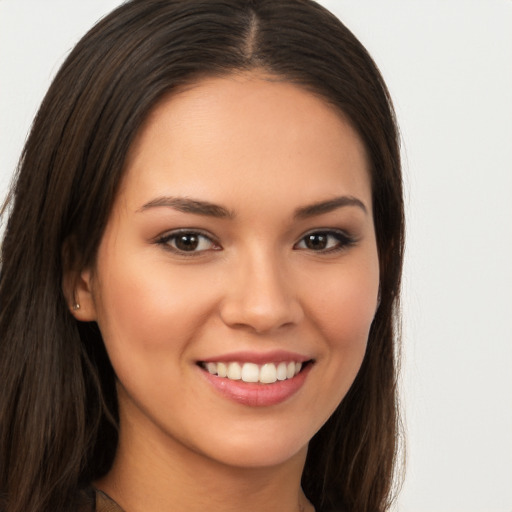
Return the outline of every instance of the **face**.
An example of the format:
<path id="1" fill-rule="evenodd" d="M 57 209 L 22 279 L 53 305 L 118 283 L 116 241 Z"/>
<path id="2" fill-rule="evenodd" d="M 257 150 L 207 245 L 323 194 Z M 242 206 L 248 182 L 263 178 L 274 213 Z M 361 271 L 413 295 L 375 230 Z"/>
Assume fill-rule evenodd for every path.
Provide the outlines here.
<path id="1" fill-rule="evenodd" d="M 283 463 L 302 451 L 344 397 L 360 368 L 377 302 L 379 276 L 368 165 L 362 141 L 340 114 L 320 99 L 292 84 L 255 75 L 239 75 L 205 80 L 164 100 L 152 113 L 130 151 L 126 173 L 92 269 L 84 270 L 76 293 L 82 307 L 74 313 L 79 319 L 97 321 L 117 376 L 121 421 L 129 422 L 141 438 L 156 443 L 162 451 L 180 449 L 229 465 L 257 467 Z"/>

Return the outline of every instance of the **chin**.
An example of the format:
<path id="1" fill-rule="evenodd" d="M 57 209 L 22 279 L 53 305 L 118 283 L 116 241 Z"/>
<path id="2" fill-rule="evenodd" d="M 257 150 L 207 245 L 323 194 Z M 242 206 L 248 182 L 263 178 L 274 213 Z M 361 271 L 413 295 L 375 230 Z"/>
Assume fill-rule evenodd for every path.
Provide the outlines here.
<path id="1" fill-rule="evenodd" d="M 277 447 L 275 442 L 262 445 L 254 442 L 251 446 L 243 445 L 228 447 L 220 453 L 220 451 L 211 454 L 211 458 L 227 466 L 242 469 L 253 469 L 275 467 L 282 465 L 289 462 L 293 459 L 297 459 L 300 464 L 303 464 L 307 453 L 307 444 L 299 447 L 300 448 L 289 446 L 283 442 Z"/>

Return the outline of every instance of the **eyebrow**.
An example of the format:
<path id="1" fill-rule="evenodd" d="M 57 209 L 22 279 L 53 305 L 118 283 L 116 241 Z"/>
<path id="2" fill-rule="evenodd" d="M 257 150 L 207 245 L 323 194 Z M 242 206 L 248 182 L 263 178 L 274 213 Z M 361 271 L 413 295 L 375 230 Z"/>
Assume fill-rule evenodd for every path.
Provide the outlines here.
<path id="1" fill-rule="evenodd" d="M 220 218 L 234 218 L 234 213 L 221 206 L 205 201 L 183 197 L 161 196 L 144 204 L 138 211 L 142 212 L 152 208 L 161 207 L 169 207 L 181 212 L 213 217 Z"/>
<path id="2" fill-rule="evenodd" d="M 340 196 L 329 200 L 319 202 L 296 209 L 294 217 L 302 219 L 328 213 L 342 207 L 353 206 L 360 208 L 366 215 L 368 211 L 364 203 L 359 199 L 352 196 Z"/>
<path id="3" fill-rule="evenodd" d="M 142 212 L 152 208 L 163 207 L 169 207 L 181 212 L 213 217 L 233 219 L 235 217 L 235 213 L 219 205 L 210 202 L 184 197 L 161 196 L 150 201 L 142 206 L 138 211 Z M 367 213 L 367 209 L 364 203 L 360 200 L 351 196 L 341 196 L 329 200 L 317 202 L 312 204 L 297 208 L 294 213 L 294 218 L 302 219 L 324 214 L 331 212 L 339 208 L 350 206 L 359 207 L 363 212 Z"/>

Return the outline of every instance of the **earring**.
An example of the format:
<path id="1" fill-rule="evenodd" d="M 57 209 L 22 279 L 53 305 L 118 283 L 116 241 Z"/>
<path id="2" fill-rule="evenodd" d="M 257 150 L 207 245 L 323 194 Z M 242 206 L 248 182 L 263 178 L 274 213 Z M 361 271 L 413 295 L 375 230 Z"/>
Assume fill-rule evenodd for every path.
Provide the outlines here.
<path id="1" fill-rule="evenodd" d="M 73 306 L 73 310 L 76 311 L 80 309 L 80 305 L 79 303 L 75 303 Z"/>

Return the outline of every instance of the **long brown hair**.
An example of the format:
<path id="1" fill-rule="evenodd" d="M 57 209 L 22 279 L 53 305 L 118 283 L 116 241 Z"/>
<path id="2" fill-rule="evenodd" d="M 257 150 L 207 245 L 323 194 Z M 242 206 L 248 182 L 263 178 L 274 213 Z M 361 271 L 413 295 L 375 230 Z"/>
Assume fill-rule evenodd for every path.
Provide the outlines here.
<path id="1" fill-rule="evenodd" d="M 149 112 L 163 96 L 206 75 L 223 75 L 242 70 L 261 69 L 305 88 L 325 99 L 348 118 L 363 140 L 370 160 L 374 217 L 380 264 L 380 305 L 372 325 L 365 358 L 355 382 L 337 410 L 311 441 L 302 481 L 303 489 L 316 508 L 344 507 L 353 512 L 383 511 L 388 507 L 396 458 L 399 420 L 396 398 L 396 333 L 404 233 L 402 189 L 397 128 L 389 94 L 375 64 L 362 45 L 338 19 L 311 0 L 130 0 L 97 24 L 74 48 L 53 82 L 39 110 L 22 155 L 7 208 L 9 215 L 2 247 L 0 283 L 0 502 L 4 512 L 43 512 L 73 508 L 79 490 L 108 471 L 115 455 L 117 436 L 117 407 L 114 376 L 97 325 L 75 322 L 62 291 L 63 269 L 80 269 L 93 263 L 123 172 L 126 153 Z"/>

